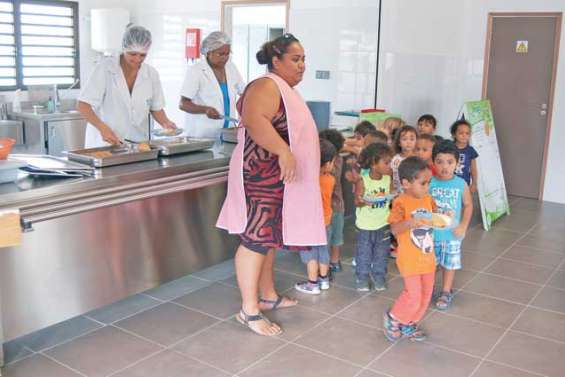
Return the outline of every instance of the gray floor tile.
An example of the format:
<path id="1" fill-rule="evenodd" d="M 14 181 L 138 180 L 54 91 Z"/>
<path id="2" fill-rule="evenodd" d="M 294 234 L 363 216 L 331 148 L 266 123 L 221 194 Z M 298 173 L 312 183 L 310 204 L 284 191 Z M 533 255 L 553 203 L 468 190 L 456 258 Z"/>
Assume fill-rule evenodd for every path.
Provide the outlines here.
<path id="1" fill-rule="evenodd" d="M 184 306 L 195 309 L 219 318 L 228 318 L 239 312 L 241 308 L 241 301 L 239 289 L 233 287 L 217 283 L 215 283 L 209 286 L 175 299 L 174 301 Z"/>
<path id="2" fill-rule="evenodd" d="M 467 353 L 481 357 L 485 356 L 500 337 L 501 337 L 505 330 L 501 328 L 483 324 L 472 320 L 452 316 L 438 312 L 434 312 L 423 321 L 422 328 L 428 333 L 428 341 L 435 344 L 440 345 L 453 350 Z"/>
<path id="3" fill-rule="evenodd" d="M 532 236 L 528 235 L 519 241 L 517 245 L 521 246 L 525 246 L 535 248 L 546 251 L 551 251 L 565 253 L 565 244 L 561 238 L 550 238 L 544 235 L 536 236 Z"/>
<path id="4" fill-rule="evenodd" d="M 36 354 L 18 362 L 7 366 L 2 371 L 2 376 L 7 377 L 76 377 L 80 375 L 40 354 Z"/>
<path id="5" fill-rule="evenodd" d="M 498 229 L 506 229 L 519 232 L 525 232 L 531 229 L 536 223 L 537 217 L 530 212 L 526 210 L 515 209 L 517 210 L 513 210 L 509 216 L 505 216 L 495 222 L 494 226 Z"/>
<path id="6" fill-rule="evenodd" d="M 547 284 L 549 286 L 556 288 L 564 289 L 565 291 L 565 271 L 561 270 L 556 272 L 556 273 L 550 280 Z"/>
<path id="7" fill-rule="evenodd" d="M 536 306 L 541 308 L 560 312 L 565 314 L 565 290 L 556 289 L 551 287 L 545 287 L 535 299 L 532 303 L 532 306 Z"/>
<path id="8" fill-rule="evenodd" d="M 236 373 L 267 354 L 284 344 L 285 343 L 276 337 L 271 337 L 259 336 L 243 326 L 239 324 L 234 324 L 230 322 L 224 322 L 205 331 L 178 344 L 173 348 L 183 354 L 188 356 L 215 366 L 232 373 Z"/>
<path id="9" fill-rule="evenodd" d="M 33 354 L 33 352 L 28 349 L 17 339 L 3 344 L 4 358 L 4 363 L 7 364 L 14 362 Z"/>
<path id="10" fill-rule="evenodd" d="M 563 355 L 565 355 L 565 344 L 546 340 L 510 331 L 495 348 L 489 357 L 490 360 L 496 361 L 530 371 L 553 377 L 558 377 L 563 376 Z"/>
<path id="11" fill-rule="evenodd" d="M 288 340 L 292 340 L 312 329 L 316 325 L 330 316 L 300 305 L 290 308 L 271 311 L 265 311 L 264 313 L 269 319 L 282 327 L 284 331 L 280 338 Z"/>
<path id="12" fill-rule="evenodd" d="M 463 268 L 470 270 L 480 271 L 483 269 L 495 259 L 495 257 L 478 253 L 472 252 L 473 251 L 464 250 L 462 253 L 462 264 Z"/>
<path id="13" fill-rule="evenodd" d="M 553 339 L 558 341 L 565 342 L 565 314 L 560 314 L 532 308 L 527 308 L 522 314 L 516 323 L 514 324 L 513 329 L 529 333 L 538 336 Z"/>
<path id="14" fill-rule="evenodd" d="M 145 360 L 114 375 L 111 377 L 186 377 L 190 376 L 207 377 L 226 377 L 231 375 L 214 368 L 205 365 L 193 359 L 183 356 L 171 351 L 166 350 Z"/>
<path id="15" fill-rule="evenodd" d="M 212 281 L 224 280 L 230 277 L 235 274 L 234 259 L 230 259 L 223 262 L 194 273 L 193 276 L 207 280 Z"/>
<path id="16" fill-rule="evenodd" d="M 339 317 L 359 322 L 375 328 L 382 329 L 383 321 L 383 314 L 391 308 L 394 302 L 393 300 L 382 296 L 376 293 L 374 293 L 364 298 L 339 314 Z"/>
<path id="17" fill-rule="evenodd" d="M 508 300 L 519 303 L 527 304 L 534 296 L 540 288 L 541 286 L 492 275 L 480 274 L 464 288 L 465 291 L 474 292 Z"/>
<path id="18" fill-rule="evenodd" d="M 454 299 L 453 304 L 449 310 L 448 313 L 480 321 L 494 325 L 506 328 L 511 324 L 522 310 L 524 306 L 488 297 L 481 296 L 466 292 L 458 292 Z"/>
<path id="19" fill-rule="evenodd" d="M 137 294 L 115 303 L 90 312 L 86 314 L 89 317 L 103 323 L 109 324 L 155 306 L 161 302 L 146 295 L 141 294 Z"/>
<path id="20" fill-rule="evenodd" d="M 370 365 L 370 368 L 378 372 L 383 372 L 396 377 L 437 377 L 441 376 L 458 377 L 468 377 L 473 370 L 479 363 L 480 359 L 457 353 L 443 349 L 428 343 L 421 343 L 406 341 L 401 341 L 382 356 L 375 362 Z"/>
<path id="21" fill-rule="evenodd" d="M 239 377 L 279 377 L 284 376 L 317 377 L 321 376 L 328 377 L 353 377 L 359 372 L 360 368 L 353 366 L 342 361 L 331 358 L 295 345 L 288 345 L 283 348 L 244 372 L 238 374 Z"/>
<path id="22" fill-rule="evenodd" d="M 473 229 L 468 232 L 462 246 L 464 250 L 474 250 L 475 252 L 487 255 L 496 256 L 509 247 L 521 237 L 521 234 L 516 232 L 505 230 L 500 230 L 495 228 L 487 232 L 483 230 Z"/>
<path id="23" fill-rule="evenodd" d="M 294 342 L 321 352 L 341 359 L 350 361 L 361 366 L 366 366 L 380 354 L 390 347 L 390 342 L 386 340 L 381 330 L 369 328 L 365 326 L 346 320 L 338 318 L 333 318 L 328 321 L 306 333 Z"/>
<path id="24" fill-rule="evenodd" d="M 515 261 L 498 259 L 485 271 L 489 273 L 538 284 L 544 284 L 548 279 L 553 270 L 552 268 L 538 266 Z"/>
<path id="25" fill-rule="evenodd" d="M 527 263 L 530 263 L 543 266 L 552 268 L 558 265 L 565 257 L 564 253 L 545 251 L 528 247 L 520 246 L 514 246 L 502 255 L 503 258 L 515 260 Z"/>
<path id="26" fill-rule="evenodd" d="M 469 270 L 462 269 L 456 271 L 454 280 L 453 285 L 453 289 L 459 289 L 466 285 L 473 279 L 478 275 L 478 272 Z M 437 271 L 435 276 L 436 288 L 438 291 L 442 287 L 443 271 L 440 267 Z"/>
<path id="27" fill-rule="evenodd" d="M 82 373 L 91 377 L 105 376 L 126 367 L 143 358 L 162 349 L 153 344 L 132 335 L 126 333 L 114 327 L 109 326 L 100 329 L 47 351 L 48 355 Z"/>
<path id="28" fill-rule="evenodd" d="M 164 301 L 172 300 L 188 293 L 210 285 L 211 282 L 196 278 L 190 275 L 188 275 L 165 284 L 153 289 L 149 290 L 144 293 L 157 299 Z"/>
<path id="29" fill-rule="evenodd" d="M 369 370 L 365 370 L 362 372 L 356 377 L 387 377 L 386 375 L 382 374 Z"/>
<path id="30" fill-rule="evenodd" d="M 79 316 L 33 333 L 20 338 L 19 341 L 25 346 L 36 352 L 49 348 L 98 328 L 102 327 L 102 325 L 83 316 Z"/>
<path id="31" fill-rule="evenodd" d="M 312 295 L 304 294 L 295 290 L 288 291 L 288 295 L 298 300 L 300 304 L 326 313 L 333 314 L 343 309 L 354 302 L 356 300 L 362 297 L 363 295 L 353 290 L 348 289 L 335 286 L 326 291 L 322 291 L 322 294 L 318 295 Z"/>
<path id="32" fill-rule="evenodd" d="M 181 307 L 172 303 L 166 303 L 115 323 L 116 326 L 134 333 L 145 338 L 163 345 L 168 346 L 196 332 L 217 322 L 217 320 L 211 317 L 192 310 Z"/>
<path id="33" fill-rule="evenodd" d="M 282 293 L 288 290 L 293 287 L 296 282 L 301 279 L 297 276 L 292 274 L 286 273 L 279 271 L 275 271 L 275 287 L 278 293 Z M 238 288 L 237 280 L 235 274 L 233 276 L 227 279 L 221 281 L 222 283 Z"/>
<path id="34" fill-rule="evenodd" d="M 539 377 L 539 375 L 530 373 L 517 369 L 487 361 L 485 361 L 479 368 L 475 374 L 473 374 L 473 377 Z"/>

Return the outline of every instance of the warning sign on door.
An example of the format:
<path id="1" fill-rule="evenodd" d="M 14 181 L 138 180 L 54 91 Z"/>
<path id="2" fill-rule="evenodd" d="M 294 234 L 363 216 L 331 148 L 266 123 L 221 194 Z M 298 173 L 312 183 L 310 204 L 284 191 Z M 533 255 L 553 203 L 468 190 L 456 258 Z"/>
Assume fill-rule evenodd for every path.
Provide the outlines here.
<path id="1" fill-rule="evenodd" d="M 528 51 L 528 41 L 526 40 L 519 40 L 517 41 L 516 42 L 516 53 L 527 53 Z"/>

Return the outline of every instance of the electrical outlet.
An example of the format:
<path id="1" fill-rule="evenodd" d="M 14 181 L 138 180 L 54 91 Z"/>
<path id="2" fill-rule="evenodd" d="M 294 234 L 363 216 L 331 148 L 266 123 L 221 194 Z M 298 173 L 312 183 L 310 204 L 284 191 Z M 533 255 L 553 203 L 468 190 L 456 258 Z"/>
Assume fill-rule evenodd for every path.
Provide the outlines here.
<path id="1" fill-rule="evenodd" d="M 316 79 L 329 80 L 330 78 L 330 71 L 321 70 L 317 70 L 316 73 Z"/>

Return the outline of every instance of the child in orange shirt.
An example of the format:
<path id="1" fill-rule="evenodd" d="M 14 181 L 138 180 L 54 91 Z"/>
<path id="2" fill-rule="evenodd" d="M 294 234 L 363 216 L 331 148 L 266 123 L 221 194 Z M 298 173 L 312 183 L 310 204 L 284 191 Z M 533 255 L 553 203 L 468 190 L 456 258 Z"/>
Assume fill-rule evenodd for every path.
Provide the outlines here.
<path id="1" fill-rule="evenodd" d="M 435 259 L 433 237 L 433 230 L 430 225 L 433 211 L 435 210 L 435 203 L 429 192 L 431 173 L 426 162 L 415 156 L 403 160 L 399 167 L 399 176 L 403 191 L 393 202 L 391 213 L 388 219 L 390 224 L 391 230 L 398 240 L 398 253 L 396 261 L 399 270 L 404 280 L 404 290 L 394 304 L 391 310 L 384 313 L 384 333 L 387 339 L 393 342 L 403 337 L 419 341 L 424 340 L 426 336 L 422 330 L 417 327 L 418 323 L 423 317 L 429 305 L 433 291 L 435 267 Z"/>
<path id="2" fill-rule="evenodd" d="M 301 250 L 300 255 L 302 262 L 306 264 L 307 270 L 308 280 L 304 282 L 295 283 L 295 289 L 303 293 L 317 295 L 323 290 L 329 289 L 330 285 L 329 271 L 330 257 L 329 249 L 327 245 L 321 246 L 313 246 L 308 250 Z M 321 166 L 320 173 L 320 184 L 324 216 L 324 222 L 326 226 L 326 232 L 328 232 L 332 217 L 332 195 L 335 184 L 335 179 L 332 173 L 337 153 L 335 146 L 331 142 L 322 139 L 320 142 Z"/>

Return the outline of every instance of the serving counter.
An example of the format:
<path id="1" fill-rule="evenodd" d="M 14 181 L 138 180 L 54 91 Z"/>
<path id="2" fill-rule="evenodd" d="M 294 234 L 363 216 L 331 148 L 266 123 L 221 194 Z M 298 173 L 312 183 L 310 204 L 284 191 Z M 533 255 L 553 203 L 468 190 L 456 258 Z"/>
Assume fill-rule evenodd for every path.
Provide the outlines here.
<path id="1" fill-rule="evenodd" d="M 7 341 L 95 309 L 222 261 L 232 256 L 238 240 L 215 228 L 215 222 L 225 195 L 229 157 L 232 146 L 228 145 L 222 151 L 215 153 L 208 151 L 150 161 L 99 169 L 95 176 L 75 179 L 35 179 L 23 177 L 13 184 L 0 184 L 0 208 L 20 208 L 24 230 L 22 245 L 16 247 L 0 249 L 1 342 Z"/>

